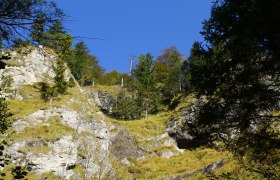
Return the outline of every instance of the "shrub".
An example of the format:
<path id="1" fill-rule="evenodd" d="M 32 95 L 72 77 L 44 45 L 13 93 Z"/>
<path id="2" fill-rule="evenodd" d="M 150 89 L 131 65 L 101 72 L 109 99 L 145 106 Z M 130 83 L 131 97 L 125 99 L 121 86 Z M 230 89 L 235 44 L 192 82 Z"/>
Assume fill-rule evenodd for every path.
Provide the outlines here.
<path id="1" fill-rule="evenodd" d="M 133 94 L 128 94 L 126 91 L 122 90 L 117 96 L 117 101 L 116 105 L 113 110 L 113 116 L 118 119 L 126 119 L 124 120 L 133 119 L 137 119 L 141 117 L 141 109 L 137 99 L 137 96 Z"/>

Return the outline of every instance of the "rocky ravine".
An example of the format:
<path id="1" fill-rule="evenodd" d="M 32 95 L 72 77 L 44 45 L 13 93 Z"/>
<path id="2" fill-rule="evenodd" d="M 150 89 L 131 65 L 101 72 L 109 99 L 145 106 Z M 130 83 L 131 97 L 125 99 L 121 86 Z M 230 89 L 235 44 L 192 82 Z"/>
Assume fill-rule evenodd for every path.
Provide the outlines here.
<path id="1" fill-rule="evenodd" d="M 74 88 L 70 88 L 67 94 L 55 100 L 51 104 L 40 99 L 40 94 L 36 84 L 43 82 L 52 83 L 54 75 L 53 67 L 56 63 L 55 53 L 48 49 L 31 47 L 32 48 L 14 51 L 4 52 L 11 57 L 9 61 L 4 61 L 4 65 L 0 71 L 0 85 L 4 91 L 0 94 L 9 98 L 13 105 L 21 107 L 11 107 L 11 109 L 17 109 L 12 126 L 12 131 L 9 132 L 9 144 L 5 149 L 7 154 L 11 155 L 13 164 L 24 166 L 26 165 L 32 168 L 31 175 L 35 175 L 37 179 L 41 179 L 48 178 L 48 173 L 52 173 L 62 179 L 116 179 L 116 170 L 111 161 L 112 157 L 126 167 L 131 167 L 135 166 L 135 160 L 139 163 L 154 157 L 159 157 L 165 159 L 169 159 L 175 156 L 180 156 L 184 151 L 177 148 L 175 141 L 168 136 L 168 134 L 175 138 L 180 148 L 180 139 L 189 138 L 187 131 L 182 131 L 175 120 L 166 132 L 163 124 L 162 130 L 154 134 L 146 135 L 140 130 L 136 132 L 130 131 L 125 126 L 113 124 L 113 121 L 108 121 L 103 113 L 110 115 L 115 101 L 107 94 L 98 90 L 84 90 L 78 86 Z M 150 131 L 156 131 L 158 127 L 154 127 L 153 122 L 149 125 L 144 122 L 141 126 L 146 128 Z M 181 116 L 182 120 L 187 119 L 192 120 L 192 113 L 187 111 Z M 165 178 L 172 179 L 181 178 L 177 175 Z M 66 71 L 66 79 L 70 78 L 70 73 Z M 192 176 L 192 174 L 185 174 L 185 176 Z M 203 167 L 202 168 L 199 172 L 205 171 Z M 4 82 L 8 79 L 10 83 Z M 131 132 L 135 137 L 130 136 Z M 28 95 L 23 93 L 28 92 Z"/>

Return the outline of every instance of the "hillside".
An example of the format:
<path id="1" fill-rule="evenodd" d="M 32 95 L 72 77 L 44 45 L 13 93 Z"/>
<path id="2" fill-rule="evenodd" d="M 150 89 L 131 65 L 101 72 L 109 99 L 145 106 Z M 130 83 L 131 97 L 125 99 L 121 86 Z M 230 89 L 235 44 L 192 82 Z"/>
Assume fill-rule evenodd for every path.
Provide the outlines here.
<path id="1" fill-rule="evenodd" d="M 5 69 L 0 69 L 1 81 L 2 86 L 6 76 L 12 79 L 10 85 L 5 87 L 9 110 L 12 114 L 12 126 L 2 138 L 7 141 L 5 153 L 11 156 L 11 164 L 2 170 L 7 174 L 6 178 L 11 179 L 11 168 L 16 165 L 31 168 L 26 179 L 158 179 L 203 179 L 216 176 L 230 172 L 241 178 L 253 178 L 254 174 L 242 168 L 235 157 L 229 152 L 203 147 L 190 150 L 179 149 L 175 140 L 168 135 L 168 125 L 180 106 L 188 107 L 193 102 L 192 97 L 185 97 L 177 109 L 149 116 L 148 120 L 142 119 L 131 121 L 116 120 L 105 115 L 100 109 L 104 100 L 98 93 L 102 92 L 110 96 L 121 89 L 116 86 L 105 86 L 81 87 L 76 83 L 75 87 L 68 89 L 67 93 L 56 98 L 51 102 L 43 100 L 40 93 L 40 83 L 44 81 L 51 83 L 54 77 L 52 69 L 56 62 L 55 53 L 47 49 L 30 47 L 26 49 L 20 49 L 4 52 L 10 55 L 11 59 L 5 62 Z M 69 72 L 66 77 L 70 78 Z"/>

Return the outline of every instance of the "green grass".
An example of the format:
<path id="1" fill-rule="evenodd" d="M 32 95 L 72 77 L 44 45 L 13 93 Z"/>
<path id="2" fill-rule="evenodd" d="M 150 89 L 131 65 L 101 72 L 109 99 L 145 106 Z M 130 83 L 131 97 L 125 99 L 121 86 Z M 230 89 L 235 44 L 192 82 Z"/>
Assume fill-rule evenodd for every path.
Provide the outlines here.
<path id="1" fill-rule="evenodd" d="M 27 171 L 28 173 L 25 177 L 24 179 L 31 180 L 45 179 L 52 180 L 59 180 L 62 179 L 57 176 L 52 172 L 45 173 L 39 174 L 33 172 Z M 12 174 L 12 169 L 16 168 L 15 167 L 14 165 L 10 165 L 6 166 L 2 171 L 1 169 L 1 173 L 5 173 L 7 175 L 4 178 L 4 180 L 10 180 L 14 179 L 14 176 Z"/>
<path id="2" fill-rule="evenodd" d="M 21 92 L 23 92 L 24 96 L 29 98 L 22 100 L 17 99 L 9 100 L 8 102 L 8 106 L 9 110 L 13 115 L 13 119 L 18 119 L 23 118 L 28 115 L 33 113 L 41 109 L 46 109 L 52 107 L 59 107 L 59 106 L 67 104 L 72 97 L 78 98 L 80 100 L 86 101 L 86 97 L 83 96 L 77 88 L 69 88 L 66 94 L 58 97 L 54 98 L 51 105 L 49 101 L 46 101 L 40 98 L 40 92 L 38 92 L 38 90 L 36 86 L 24 86 Z"/>
<path id="3" fill-rule="evenodd" d="M 207 176 L 197 172 L 199 170 L 210 164 L 222 159 L 226 161 L 225 165 L 215 171 L 216 176 L 225 173 L 231 173 L 241 178 L 253 177 L 251 173 L 245 170 L 238 162 L 235 158 L 232 153 L 225 151 L 218 151 L 214 149 L 204 148 L 200 148 L 193 150 L 187 150 L 182 153 L 176 151 L 173 146 L 164 146 L 162 143 L 170 137 L 159 140 L 158 145 L 152 145 L 156 140 L 155 138 L 166 132 L 166 127 L 169 121 L 174 114 L 173 112 L 166 112 L 155 115 L 151 115 L 148 120 L 143 119 L 131 121 L 123 121 L 107 118 L 108 121 L 116 124 L 124 128 L 133 136 L 134 136 L 138 144 L 143 147 L 149 146 L 148 150 L 145 154 L 145 159 L 141 161 L 134 159 L 130 162 L 134 165 L 127 167 L 120 168 L 120 173 L 123 174 L 125 170 L 131 174 L 132 179 L 162 179 L 163 177 L 176 176 L 196 172 L 194 176 L 189 179 L 208 179 Z M 163 158 L 155 154 L 169 151 L 175 152 L 175 155 L 169 158 Z M 180 105 L 178 108 L 192 105 L 195 100 L 191 97 L 185 97 L 184 106 Z M 151 139 L 148 142 L 147 138 Z"/>
<path id="4" fill-rule="evenodd" d="M 86 173 L 84 168 L 81 164 L 77 164 L 74 169 L 73 169 L 75 173 L 79 175 L 79 176 L 84 178 L 85 177 L 85 173 Z M 71 178 L 71 180 L 76 180 L 73 178 Z"/>
<path id="5" fill-rule="evenodd" d="M 136 162 L 134 166 L 129 167 L 128 171 L 133 174 L 136 179 L 159 179 L 167 176 L 184 174 L 187 173 L 192 173 L 202 168 L 223 158 L 231 159 L 233 155 L 228 152 L 219 152 L 215 150 L 211 149 L 197 149 L 193 151 L 186 151 L 181 154 L 172 157 L 168 159 L 156 156 L 151 156 L 151 157 L 139 162 L 140 161 Z"/>
<path id="6" fill-rule="evenodd" d="M 64 136 L 73 132 L 74 130 L 68 126 L 66 126 L 58 122 L 54 123 L 49 125 L 50 126 L 42 125 L 34 127 L 29 127 L 25 128 L 22 132 L 14 134 L 11 135 L 11 139 L 15 140 L 16 141 L 22 141 L 26 140 L 33 141 L 39 141 L 37 140 L 44 141 L 54 141 L 59 139 L 63 136 Z"/>
<path id="7" fill-rule="evenodd" d="M 20 88 L 19 91 L 20 95 L 24 98 L 23 99 L 33 98 L 31 97 L 37 98 L 41 98 L 40 88 L 41 88 L 39 84 L 35 83 L 37 84 L 31 85 L 25 85 Z"/>
<path id="8" fill-rule="evenodd" d="M 113 118 L 107 118 L 109 121 L 119 125 L 125 128 L 136 140 L 140 145 L 144 145 L 144 146 L 152 144 L 154 142 L 153 140 L 149 141 L 146 140 L 146 138 L 151 138 L 157 136 L 159 136 L 165 133 L 167 124 L 169 120 L 169 118 L 171 114 L 169 113 L 159 113 L 161 114 L 154 115 L 150 115 L 148 119 L 148 120 L 143 119 L 137 120 L 126 121 L 111 119 Z"/>

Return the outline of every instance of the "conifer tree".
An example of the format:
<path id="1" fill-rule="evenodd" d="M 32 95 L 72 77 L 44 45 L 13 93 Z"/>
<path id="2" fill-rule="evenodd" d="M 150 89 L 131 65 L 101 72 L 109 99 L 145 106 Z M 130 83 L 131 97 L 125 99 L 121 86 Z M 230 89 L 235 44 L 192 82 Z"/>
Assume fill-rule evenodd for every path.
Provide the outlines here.
<path id="1" fill-rule="evenodd" d="M 71 46 L 73 41 L 71 36 L 69 35 L 65 35 L 65 37 L 59 41 L 59 46 L 58 55 L 59 55 L 57 64 L 55 68 L 54 67 L 55 73 L 55 79 L 54 77 L 55 82 L 55 86 L 59 94 L 65 94 L 66 90 L 67 90 L 68 84 L 66 80 L 65 74 L 66 68 L 66 62 L 69 62 L 71 58 Z"/>
<path id="2" fill-rule="evenodd" d="M 156 94 L 157 96 L 156 87 L 156 80 L 154 63 L 153 56 L 149 53 L 145 54 L 147 55 L 142 55 L 139 57 L 139 61 L 134 72 L 134 73 L 136 80 L 136 87 L 138 94 L 138 99 L 145 113 L 145 118 L 147 119 L 148 112 L 152 107 L 156 105 Z"/>
<path id="3" fill-rule="evenodd" d="M 279 125 L 280 118 L 279 114 L 273 112 L 279 112 L 280 93 L 280 60 L 280 25 L 279 21 L 280 13 L 279 9 L 280 5 L 280 1 L 274 0 L 267 1 L 259 0 L 217 0 L 213 5 L 210 19 L 204 22 L 202 34 L 207 42 L 207 46 L 197 43 L 194 44 L 191 54 L 190 63 L 191 81 L 199 95 L 209 98 L 200 108 L 197 112 L 197 127 L 190 128 L 190 134 L 199 138 L 208 141 L 214 133 L 229 133 L 229 129 L 233 128 L 240 133 L 233 149 L 241 155 L 241 159 L 245 159 L 252 164 L 249 164 L 250 170 L 262 174 L 261 179 L 277 179 L 279 176 L 279 153 L 280 147 L 279 138 L 275 134 L 279 133 L 279 128 L 272 128 L 271 124 L 275 123 Z"/>
<path id="4" fill-rule="evenodd" d="M 31 27 L 31 33 L 30 35 L 32 39 L 32 41 L 42 45 L 45 44 L 45 30 L 46 22 L 46 18 L 44 14 L 40 14 L 38 15 L 37 15 L 34 21 L 34 23 Z"/>
<path id="5" fill-rule="evenodd" d="M 0 10 L 0 35 L 3 39 L 8 44 L 13 41 L 20 38 L 24 40 L 33 40 L 39 43 L 44 39 L 42 36 L 46 29 L 46 27 L 50 27 L 56 20 L 61 20 L 64 18 L 64 14 L 56 5 L 53 1 L 37 0 L 0 0 L 1 7 Z"/>
<path id="6" fill-rule="evenodd" d="M 82 41 L 76 44 L 72 54 L 72 58 L 70 64 L 70 66 L 72 73 L 81 85 L 85 85 L 91 83 L 95 80 L 95 81 L 101 78 L 103 71 L 103 69 L 99 66 L 98 61 L 98 59 L 94 56 L 89 54 L 89 50 L 85 43 Z"/>

